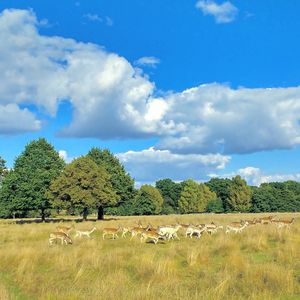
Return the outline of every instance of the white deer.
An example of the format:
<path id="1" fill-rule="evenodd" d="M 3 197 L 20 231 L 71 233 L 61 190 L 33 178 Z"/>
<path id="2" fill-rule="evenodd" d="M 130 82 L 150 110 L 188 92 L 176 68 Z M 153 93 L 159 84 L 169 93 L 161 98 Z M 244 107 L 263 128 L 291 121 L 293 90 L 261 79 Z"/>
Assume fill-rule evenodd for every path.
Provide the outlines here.
<path id="1" fill-rule="evenodd" d="M 172 238 L 172 239 L 177 238 L 179 240 L 180 240 L 177 234 L 178 230 L 182 227 L 179 223 L 178 225 L 174 226 L 175 227 L 171 226 L 158 227 L 157 231 L 159 235 L 164 236 L 169 240 Z"/>
<path id="2" fill-rule="evenodd" d="M 193 235 L 196 235 L 199 239 L 201 236 L 202 232 L 206 231 L 205 230 L 205 228 L 201 228 L 192 226 L 189 226 L 186 230 L 186 237 L 188 237 L 188 235 L 191 239 Z"/>
<path id="3" fill-rule="evenodd" d="M 98 229 L 94 226 L 91 230 L 76 230 L 76 234 L 75 237 L 79 237 L 78 236 L 81 238 L 83 236 L 88 236 L 86 237 L 91 238 L 90 234 L 91 234 L 96 230 Z"/>
<path id="4" fill-rule="evenodd" d="M 247 227 L 248 223 L 249 222 L 245 222 L 242 224 L 243 223 L 235 224 L 235 222 L 232 223 L 226 226 L 226 234 L 232 231 L 236 233 L 241 233 L 243 229 L 244 230 Z"/>

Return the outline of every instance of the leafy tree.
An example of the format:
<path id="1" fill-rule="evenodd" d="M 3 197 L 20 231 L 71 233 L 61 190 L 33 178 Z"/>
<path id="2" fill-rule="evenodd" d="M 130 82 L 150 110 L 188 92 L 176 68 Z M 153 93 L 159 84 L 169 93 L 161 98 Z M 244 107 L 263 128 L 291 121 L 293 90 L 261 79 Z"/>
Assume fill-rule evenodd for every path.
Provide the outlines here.
<path id="1" fill-rule="evenodd" d="M 150 185 L 143 185 L 138 192 L 134 202 L 135 212 L 136 214 L 141 215 L 147 215 L 158 214 L 162 211 L 163 198 L 158 189 Z"/>
<path id="2" fill-rule="evenodd" d="M 216 194 L 209 189 L 205 184 L 201 183 L 199 184 L 194 181 L 190 179 L 186 181 L 185 182 L 184 187 L 181 193 L 181 195 L 178 203 L 180 211 L 183 213 L 191 213 L 204 212 L 206 209 L 208 202 L 216 198 Z"/>
<path id="3" fill-rule="evenodd" d="M 209 188 L 211 191 L 215 192 L 218 198 L 221 199 L 223 208 L 224 211 L 229 212 L 230 210 L 230 208 L 228 204 L 228 200 L 230 196 L 230 189 L 232 182 L 230 179 L 226 178 L 225 179 L 219 178 L 212 178 L 211 180 L 206 183 L 205 183 Z"/>
<path id="4" fill-rule="evenodd" d="M 163 214 L 169 214 L 174 213 L 178 211 L 178 202 L 182 188 L 181 184 L 180 183 L 176 183 L 170 179 L 164 179 L 156 182 L 156 187 L 160 192 L 163 197 L 164 201 L 162 211 Z"/>
<path id="5" fill-rule="evenodd" d="M 112 187 L 109 175 L 103 167 L 99 166 L 89 157 L 81 157 L 74 160 L 64 168 L 63 172 L 51 183 L 49 197 L 52 201 L 54 207 L 79 210 L 82 212 L 83 220 L 87 219 L 89 209 L 98 209 L 106 205 L 113 205 L 118 202 L 119 197 L 115 192 Z"/>
<path id="6" fill-rule="evenodd" d="M 223 204 L 221 199 L 219 198 L 215 198 L 217 199 L 213 199 L 208 202 L 207 207 L 207 212 L 222 213 L 224 212 Z"/>
<path id="7" fill-rule="evenodd" d="M 116 193 L 119 197 L 119 201 L 116 203 L 117 207 L 107 208 L 105 212 L 120 215 L 124 214 L 129 215 L 133 213 L 132 201 L 135 197 L 136 193 L 134 186 L 134 181 L 131 177 L 125 170 L 124 166 L 120 162 L 117 157 L 113 155 L 110 151 L 106 149 L 102 150 L 98 148 L 92 148 L 87 155 L 89 157 L 99 166 L 103 167 L 109 173 L 110 177 L 111 184 Z M 103 207 L 99 207 L 98 215 L 98 219 L 101 218 L 101 213 L 103 216 Z M 111 203 L 107 205 L 112 205 Z"/>
<path id="8" fill-rule="evenodd" d="M 1 199 L 9 199 L 9 204 L 6 200 L 6 207 L 8 207 L 12 214 L 16 214 L 27 212 L 31 210 L 39 210 L 43 221 L 45 220 L 46 212 L 51 206 L 47 197 L 46 194 L 49 188 L 51 180 L 57 177 L 63 168 L 64 163 L 55 149 L 45 139 L 41 138 L 40 139 L 33 141 L 26 146 L 24 151 L 16 158 L 13 170 L 7 174 L 3 182 L 3 187 L 1 193 Z"/>
<path id="9" fill-rule="evenodd" d="M 232 180 L 232 183 L 229 189 L 229 193 L 228 204 L 232 211 L 238 211 L 245 212 L 250 210 L 251 204 L 252 192 L 251 188 L 247 185 L 246 181 L 244 180 L 238 175 L 239 176 L 235 176 Z"/>

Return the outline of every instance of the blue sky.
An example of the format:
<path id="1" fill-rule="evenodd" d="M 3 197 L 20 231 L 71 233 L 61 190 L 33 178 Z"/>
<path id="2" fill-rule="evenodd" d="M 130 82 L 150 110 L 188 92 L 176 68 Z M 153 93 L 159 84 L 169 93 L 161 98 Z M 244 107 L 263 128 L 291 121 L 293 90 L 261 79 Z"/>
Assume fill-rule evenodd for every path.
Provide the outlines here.
<path id="1" fill-rule="evenodd" d="M 200 181 L 207 180 L 212 176 L 232 176 L 239 173 L 251 184 L 258 184 L 265 181 L 300 180 L 299 160 L 300 148 L 300 59 L 300 38 L 299 1 L 254 1 L 183 1 L 179 0 L 129 1 L 20 1 L 0 1 L 0 34 L 1 40 L 0 51 L 0 71 L 4 75 L 0 83 L 0 155 L 7 160 L 8 167 L 12 167 L 14 159 L 32 139 L 45 136 L 68 161 L 87 152 L 93 146 L 107 148 L 116 153 L 137 182 L 151 182 L 164 177 L 182 180 L 190 177 Z"/>

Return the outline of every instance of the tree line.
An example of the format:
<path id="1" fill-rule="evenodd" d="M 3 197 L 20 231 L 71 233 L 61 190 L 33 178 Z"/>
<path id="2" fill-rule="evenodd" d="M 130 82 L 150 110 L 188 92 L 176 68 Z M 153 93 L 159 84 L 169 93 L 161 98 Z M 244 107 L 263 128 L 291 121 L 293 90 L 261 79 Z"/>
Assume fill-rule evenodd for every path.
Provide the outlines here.
<path id="1" fill-rule="evenodd" d="M 116 156 L 106 149 L 93 148 L 84 156 L 78 157 L 68 164 L 64 162 L 51 144 L 42 138 L 33 141 L 26 146 L 24 150 L 15 160 L 13 169 L 7 170 L 4 159 L 0 157 L 0 218 L 40 217 L 44 220 L 48 217 L 62 214 L 81 215 L 85 221 L 89 213 L 96 213 L 99 220 L 103 218 L 104 214 L 117 215 L 141 215 L 195 213 L 211 212 L 216 213 L 239 212 L 271 212 L 300 211 L 300 183 L 294 181 L 263 183 L 259 187 L 249 186 L 239 175 L 231 179 L 213 178 L 205 183 L 198 183 L 191 179 L 180 182 L 175 182 L 170 179 L 157 180 L 155 186 L 144 184 L 139 189 L 135 189 L 134 180 L 127 172 Z"/>

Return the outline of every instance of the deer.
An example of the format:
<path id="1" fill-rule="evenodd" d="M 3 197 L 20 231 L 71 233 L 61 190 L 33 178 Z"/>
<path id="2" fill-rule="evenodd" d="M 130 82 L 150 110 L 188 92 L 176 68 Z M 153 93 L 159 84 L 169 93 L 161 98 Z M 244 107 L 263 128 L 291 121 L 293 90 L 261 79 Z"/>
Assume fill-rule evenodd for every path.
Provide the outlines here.
<path id="1" fill-rule="evenodd" d="M 96 226 L 95 226 L 90 230 L 76 230 L 76 234 L 75 237 L 79 237 L 81 238 L 83 236 L 88 236 L 86 237 L 91 238 L 90 234 L 91 234 L 96 230 L 97 230 Z"/>
<path id="2" fill-rule="evenodd" d="M 72 230 L 75 229 L 74 223 L 72 226 L 64 226 L 58 225 L 56 228 L 57 232 L 62 232 L 68 235 L 69 235 Z"/>
<path id="3" fill-rule="evenodd" d="M 158 232 L 151 231 L 145 231 L 141 233 L 141 242 L 145 241 L 145 243 L 147 239 L 148 239 L 152 240 L 156 245 L 158 241 L 161 237 L 162 236 L 157 233 Z"/>
<path id="4" fill-rule="evenodd" d="M 149 231 L 153 228 L 151 224 L 147 224 L 149 225 L 145 228 L 144 229 L 141 225 L 141 223 L 139 227 L 134 227 L 131 229 L 130 230 L 131 234 L 131 238 L 130 240 L 134 239 L 132 238 L 139 235 L 140 233 L 140 235 L 144 232 Z"/>
<path id="5" fill-rule="evenodd" d="M 193 235 L 196 235 L 199 239 L 200 237 L 203 231 L 204 233 L 205 229 L 206 228 L 202 228 L 191 226 L 189 226 L 186 230 L 186 237 L 190 236 L 188 237 L 192 238 Z"/>
<path id="6" fill-rule="evenodd" d="M 241 233 L 244 228 L 245 230 L 246 226 L 247 228 L 248 222 L 244 222 L 243 224 L 240 223 L 236 224 L 236 222 L 232 222 L 232 223 L 226 226 L 226 234 L 232 231 L 236 233 Z"/>
<path id="7" fill-rule="evenodd" d="M 183 227 L 179 224 L 174 227 L 162 226 L 164 227 L 158 227 L 157 231 L 159 235 L 164 236 L 169 240 L 172 238 L 172 239 L 177 238 L 179 240 L 180 240 L 177 234 L 178 230 Z"/>
<path id="8" fill-rule="evenodd" d="M 50 233 L 49 238 L 49 244 L 52 245 L 55 240 L 61 240 L 61 241 L 62 246 L 65 242 L 66 246 L 68 244 L 73 244 L 73 242 L 72 240 L 66 233 L 62 232 L 52 232 L 54 233 Z"/>
<path id="9" fill-rule="evenodd" d="M 121 228 L 122 236 L 120 237 L 125 238 L 127 233 L 130 232 L 130 228 L 128 227 L 119 227 Z"/>
<path id="10" fill-rule="evenodd" d="M 262 224 L 271 224 L 274 218 L 274 216 L 270 216 L 266 217 L 263 217 L 258 219 L 258 222 Z"/>
<path id="11" fill-rule="evenodd" d="M 244 220 L 249 223 L 247 224 L 249 225 L 256 225 L 258 222 L 259 221 L 255 218 L 251 219 L 253 220 Z"/>
<path id="12" fill-rule="evenodd" d="M 285 227 L 290 228 L 290 227 L 293 223 L 295 219 L 295 218 L 290 219 L 292 220 L 272 220 L 272 223 L 277 223 L 278 228 L 280 228 Z"/>
<path id="13" fill-rule="evenodd" d="M 118 239 L 119 237 L 117 233 L 121 231 L 122 231 L 122 227 L 120 226 L 117 228 L 105 228 L 103 229 L 103 233 L 102 238 L 104 239 L 106 235 L 112 235 L 112 236 L 114 240 L 116 236 Z"/>

